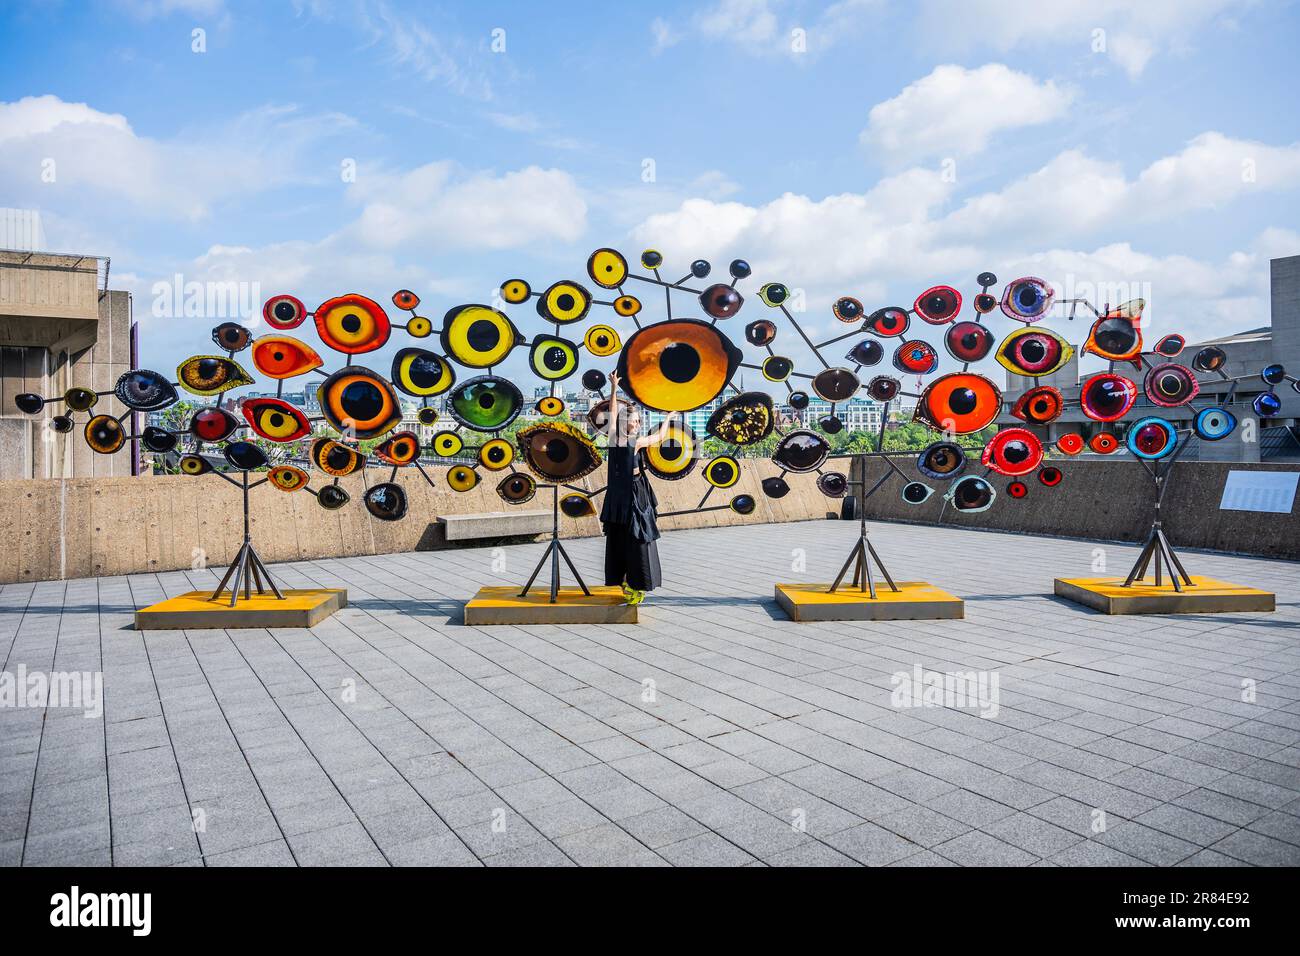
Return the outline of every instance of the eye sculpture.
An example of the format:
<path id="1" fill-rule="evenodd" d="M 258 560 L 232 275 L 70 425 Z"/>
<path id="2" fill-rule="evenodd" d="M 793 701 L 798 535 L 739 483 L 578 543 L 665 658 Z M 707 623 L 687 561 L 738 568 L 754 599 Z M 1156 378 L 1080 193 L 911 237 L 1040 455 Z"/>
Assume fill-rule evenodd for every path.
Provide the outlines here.
<path id="1" fill-rule="evenodd" d="M 1159 364 L 1150 369 L 1144 379 L 1143 386 L 1144 393 L 1151 402 L 1162 407 L 1176 407 L 1188 404 L 1199 394 L 1200 386 L 1193 373 L 1184 366 L 1174 363 Z"/>
<path id="2" fill-rule="evenodd" d="M 39 414 L 44 407 L 46 400 L 40 395 L 33 393 L 18 393 L 14 398 L 15 406 L 23 413 L 31 415 Z"/>
<path id="3" fill-rule="evenodd" d="M 788 483 L 784 478 L 777 476 L 767 477 L 761 480 L 761 489 L 765 497 L 775 500 L 785 497 L 790 492 L 790 487 Z"/>
<path id="4" fill-rule="evenodd" d="M 212 333 L 212 339 L 218 347 L 229 352 L 240 352 L 248 346 L 252 338 L 251 333 L 247 328 L 239 324 L 231 322 L 226 322 L 215 327 Z"/>
<path id="5" fill-rule="evenodd" d="M 945 501 L 958 511 L 965 513 L 979 513 L 989 509 L 996 497 L 996 492 L 991 483 L 978 476 L 969 475 L 960 479 L 951 486 L 945 497 Z"/>
<path id="6" fill-rule="evenodd" d="M 412 291 L 403 289 L 396 292 L 392 295 L 391 300 L 398 309 L 405 311 L 413 311 L 419 307 L 420 299 L 418 295 Z"/>
<path id="7" fill-rule="evenodd" d="M 188 358 L 178 366 L 177 374 L 181 387 L 190 393 L 202 396 L 211 396 L 223 393 L 231 389 L 251 384 L 253 380 L 238 363 L 231 359 L 220 356 L 200 356 Z M 69 402 L 70 407 L 75 407 Z"/>
<path id="8" fill-rule="evenodd" d="M 830 498 L 843 498 L 848 492 L 848 479 L 844 474 L 837 472 L 827 472 L 819 475 L 816 481 L 816 486 L 823 495 Z"/>
<path id="9" fill-rule="evenodd" d="M 363 497 L 365 506 L 370 515 L 379 520 L 388 521 L 397 521 L 405 516 L 408 506 L 407 497 L 403 488 L 398 483 L 386 482 L 368 488 Z"/>
<path id="10" fill-rule="evenodd" d="M 1124 438 L 1127 449 L 1138 458 L 1146 460 L 1160 460 L 1172 454 L 1177 444 L 1177 434 L 1172 425 L 1164 419 L 1157 417 L 1147 417 L 1134 422 L 1128 429 Z"/>
<path id="11" fill-rule="evenodd" d="M 439 416 L 437 410 L 430 406 L 423 406 L 418 409 L 416 417 L 419 424 L 426 426 L 433 426 L 438 420 Z"/>
<path id="12" fill-rule="evenodd" d="M 128 408 L 138 411 L 155 411 L 174 404 L 179 398 L 175 388 L 167 378 L 158 372 L 142 369 L 135 369 L 122 374 L 115 384 L 114 393 L 120 402 Z"/>
<path id="13" fill-rule="evenodd" d="M 188 430 L 201 441 L 212 443 L 223 441 L 235 432 L 241 425 L 238 419 L 226 409 L 218 407 L 208 407 L 196 411 L 189 421 Z"/>
<path id="14" fill-rule="evenodd" d="M 1038 470 L 1038 479 L 1041 484 L 1048 487 L 1054 487 L 1060 484 L 1063 479 L 1063 474 L 1060 469 L 1054 466 L 1044 466 Z"/>
<path id="15" fill-rule="evenodd" d="M 981 463 L 996 472 L 1009 477 L 1019 477 L 1033 472 L 1042 462 L 1044 453 L 1043 446 L 1039 437 L 1025 428 L 1005 428 L 997 433 L 986 445 L 982 454 Z"/>
<path id="16" fill-rule="evenodd" d="M 235 441 L 226 445 L 223 450 L 223 456 L 230 465 L 240 471 L 249 471 L 265 467 L 268 463 L 267 457 L 260 447 L 246 441 Z"/>
<path id="17" fill-rule="evenodd" d="M 1024 482 L 1018 480 L 1014 480 L 1008 483 L 1006 490 L 1008 495 L 1014 499 L 1022 499 L 1026 497 L 1028 493 L 1028 489 Z"/>
<path id="18" fill-rule="evenodd" d="M 126 436 L 121 424 L 116 418 L 108 415 L 97 415 L 90 419 L 84 430 L 84 437 L 91 450 L 99 454 L 113 454 L 122 448 L 126 440 Z"/>
<path id="19" fill-rule="evenodd" d="M 602 399 L 591 407 L 587 415 L 587 422 L 589 430 L 594 434 L 603 434 L 608 430 L 611 403 L 610 399 Z M 632 417 L 633 406 L 622 399 L 616 399 L 619 411 L 619 420 L 621 424 L 621 429 L 624 434 L 630 435 L 634 432 L 628 427 Z"/>
<path id="20" fill-rule="evenodd" d="M 700 294 L 699 299 L 702 308 L 705 314 L 714 319 L 727 319 L 737 314 L 743 304 L 743 296 L 731 286 L 719 283 L 709 287 Z"/>
<path id="21" fill-rule="evenodd" d="M 350 502 L 350 495 L 342 488 L 336 485 L 326 485 L 319 490 L 316 495 L 317 503 L 326 510 L 338 510 Z"/>
<path id="22" fill-rule="evenodd" d="M 402 431 L 394 434 L 372 450 L 375 457 L 388 464 L 396 466 L 402 466 L 409 465 L 418 458 L 420 447 L 418 436 L 409 431 Z"/>
<path id="23" fill-rule="evenodd" d="M 854 324 L 862 320 L 865 312 L 862 302 L 855 298 L 846 296 L 838 299 L 832 304 L 832 311 L 835 318 L 844 323 Z"/>
<path id="24" fill-rule="evenodd" d="M 335 351 L 347 354 L 362 354 L 382 348 L 388 341 L 391 331 L 390 321 L 384 309 L 375 301 L 359 294 L 348 294 L 327 300 L 315 309 L 314 318 L 319 336 L 324 344 Z"/>
<path id="25" fill-rule="evenodd" d="M 1193 427 L 1195 432 L 1200 438 L 1210 441 L 1219 441 L 1231 434 L 1236 429 L 1238 422 L 1234 414 L 1224 408 L 1205 408 L 1198 412 L 1194 420 Z"/>
<path id="26" fill-rule="evenodd" d="M 812 380 L 812 390 L 821 398 L 832 403 L 847 401 L 859 390 L 861 384 L 857 375 L 845 368 L 829 368 L 818 373 Z"/>
<path id="27" fill-rule="evenodd" d="M 599 451 L 587 436 L 574 426 L 560 422 L 545 422 L 521 428 L 516 436 L 517 445 L 529 469 L 546 480 L 554 482 L 570 482 L 586 476 L 596 469 L 601 461 Z"/>
<path id="28" fill-rule="evenodd" d="M 536 481 L 529 475 L 522 473 L 513 473 L 503 478 L 496 487 L 497 494 L 508 504 L 522 504 L 532 499 L 536 492 Z"/>
<path id="29" fill-rule="evenodd" d="M 1048 312 L 1054 301 L 1055 291 L 1049 284 L 1040 278 L 1030 276 L 1014 280 L 1006 286 L 1001 302 L 1001 308 L 1004 314 L 1010 318 L 1027 323 L 1035 322 Z"/>
<path id="30" fill-rule="evenodd" d="M 1073 356 L 1073 348 L 1057 334 L 1045 329 L 1032 329 L 1028 327 L 1014 330 L 1002 340 L 994 357 L 1002 366 L 1014 374 L 1025 376 L 1042 376 L 1057 371 Z"/>
<path id="31" fill-rule="evenodd" d="M 752 495 L 742 493 L 732 497 L 729 503 L 729 508 L 735 513 L 743 516 L 747 516 L 753 513 L 756 509 L 757 503 Z"/>
<path id="32" fill-rule="evenodd" d="M 939 441 L 932 444 L 921 452 L 916 461 L 917 470 L 923 475 L 931 479 L 943 481 L 951 480 L 964 472 L 967 465 L 967 459 L 964 450 L 954 442 Z"/>
<path id="33" fill-rule="evenodd" d="M 1017 399 L 1011 410 L 1012 415 L 1030 424 L 1045 425 L 1059 418 L 1064 408 L 1064 400 L 1061 392 L 1053 386 L 1042 385 L 1029 389 Z"/>
<path id="34" fill-rule="evenodd" d="M 1192 367 L 1198 371 L 1207 372 L 1219 371 L 1227 362 L 1227 354 L 1223 349 L 1213 346 L 1208 346 L 1199 350 L 1193 358 Z"/>
<path id="35" fill-rule="evenodd" d="M 797 473 L 811 472 L 821 467 L 830 453 L 830 446 L 824 437 L 808 430 L 799 430 L 788 433 L 781 439 L 773 453 L 772 460 L 783 469 Z"/>
<path id="36" fill-rule="evenodd" d="M 600 392 L 605 388 L 607 381 L 605 374 L 601 371 L 597 369 L 590 369 L 583 373 L 581 380 L 584 389 L 594 392 Z"/>
<path id="37" fill-rule="evenodd" d="M 1067 455 L 1074 456 L 1079 454 L 1083 451 L 1084 443 L 1082 436 L 1077 433 L 1065 433 L 1058 437 L 1056 444 L 1058 450 Z"/>
<path id="38" fill-rule="evenodd" d="M 1145 303 L 1141 298 L 1126 303 L 1098 318 L 1091 327 L 1088 338 L 1083 347 L 1083 352 L 1093 354 L 1110 361 L 1129 361 L 1141 367 L 1142 338 L 1140 320 Z"/>
<path id="39" fill-rule="evenodd" d="M 793 371 L 793 362 L 789 357 L 773 355 L 764 359 L 761 368 L 762 375 L 769 381 L 778 383 L 786 380 Z"/>
<path id="40" fill-rule="evenodd" d="M 697 458 L 697 446 L 695 434 L 688 426 L 675 422 L 668 430 L 663 439 L 648 446 L 645 453 L 646 466 L 656 476 L 669 480 L 675 480 L 684 477 L 693 471 Z"/>
<path id="41" fill-rule="evenodd" d="M 1252 403 L 1252 408 L 1257 416 L 1264 418 L 1277 416 L 1281 410 L 1281 403 L 1275 393 L 1265 392 L 1256 396 Z"/>
<path id="42" fill-rule="evenodd" d="M 1267 384 L 1274 386 L 1282 384 L 1286 379 L 1286 371 L 1284 365 L 1275 363 L 1267 366 L 1260 372 L 1261 379 Z"/>
<path id="43" fill-rule="evenodd" d="M 934 492 L 932 488 L 919 481 L 912 481 L 904 485 L 900 493 L 902 500 L 909 505 L 919 505 L 929 499 Z"/>
<path id="44" fill-rule="evenodd" d="M 394 356 L 391 377 L 393 385 L 403 393 L 418 397 L 432 397 L 445 393 L 454 385 L 456 378 L 454 369 L 446 359 L 436 353 L 418 348 L 403 348 Z"/>
<path id="45" fill-rule="evenodd" d="M 290 492 L 298 490 L 306 486 L 309 481 L 309 475 L 304 471 L 294 466 L 286 465 L 279 465 L 272 468 L 268 473 L 268 482 L 272 487 L 285 492 Z"/>
<path id="46" fill-rule="evenodd" d="M 748 324 L 745 329 L 745 338 L 749 344 L 760 347 L 765 347 L 775 340 L 777 332 L 776 324 L 767 319 L 760 319 Z"/>
<path id="47" fill-rule="evenodd" d="M 303 412 L 288 402 L 273 398 L 253 398 L 244 400 L 240 410 L 251 428 L 258 436 L 274 442 L 290 442 L 311 434 L 311 423 Z"/>
<path id="48" fill-rule="evenodd" d="M 875 339 L 867 338 L 854 345 L 846 355 L 847 359 L 859 366 L 872 366 L 878 364 L 883 357 L 883 347 L 880 342 Z"/>
<path id="49" fill-rule="evenodd" d="M 709 403 L 721 393 L 739 366 L 743 354 L 720 330 L 708 323 L 689 319 L 662 321 L 637 330 L 628 340 L 619 357 L 618 372 L 624 388 L 636 402 L 654 411 L 691 411 Z"/>
<path id="50" fill-rule="evenodd" d="M 970 321 L 956 322 L 945 331 L 945 346 L 950 355 L 964 363 L 973 363 L 983 360 L 993 350 L 994 340 L 992 332 L 981 323 Z"/>
<path id="51" fill-rule="evenodd" d="M 58 434 L 69 434 L 73 429 L 75 424 L 72 418 L 66 415 L 56 415 L 51 418 L 49 427 Z M 164 451 L 171 449 L 160 449 Z"/>
<path id="52" fill-rule="evenodd" d="M 594 283 L 606 289 L 615 289 L 622 285 L 628 274 L 628 264 L 623 255 L 613 248 L 599 248 L 591 254 L 587 262 L 587 273 Z"/>
<path id="53" fill-rule="evenodd" d="M 354 448 L 329 438 L 321 437 L 312 442 L 309 454 L 309 458 L 317 469 L 332 477 L 339 478 L 355 473 L 363 468 L 367 458 Z"/>
<path id="54" fill-rule="evenodd" d="M 534 341 L 530 355 L 530 364 L 533 372 L 545 381 L 559 381 L 569 377 L 576 372 L 578 364 L 577 345 L 571 341 L 554 336 L 539 336 Z"/>
<path id="55" fill-rule="evenodd" d="M 918 401 L 914 415 L 914 421 L 936 429 L 959 434 L 967 434 L 979 431 L 993 422 L 1001 411 L 1002 403 L 1000 390 L 990 380 L 979 374 L 970 372 L 958 372 L 942 376 L 928 384 Z"/>
<path id="56" fill-rule="evenodd" d="M 740 465 L 735 457 L 728 455 L 724 455 L 713 459 L 706 463 L 704 470 L 705 479 L 711 487 L 722 489 L 730 488 L 736 484 L 740 477 Z"/>
<path id="57" fill-rule="evenodd" d="M 894 337 L 903 335 L 908 329 L 910 325 L 910 317 L 907 311 L 899 307 L 885 307 L 873 312 L 866 321 L 865 329 L 881 337 Z"/>
<path id="58" fill-rule="evenodd" d="M 920 294 L 915 301 L 913 308 L 916 314 L 926 322 L 933 325 L 943 325 L 953 321 L 960 311 L 962 303 L 961 293 L 949 286 L 940 285 L 931 288 Z"/>
<path id="59" fill-rule="evenodd" d="M 431 439 L 431 447 L 433 454 L 439 457 L 453 457 L 459 454 L 465 445 L 460 435 L 453 431 L 440 431 Z"/>
<path id="60" fill-rule="evenodd" d="M 450 488 L 459 493 L 467 492 L 477 486 L 480 480 L 477 472 L 474 468 L 464 465 L 454 465 L 447 471 L 447 481 Z"/>
<path id="61" fill-rule="evenodd" d="M 489 368 L 501 363 L 515 347 L 525 340 L 506 314 L 486 306 L 472 304 L 455 307 L 446 313 L 440 334 L 441 350 L 461 364 L 471 368 Z"/>
<path id="62" fill-rule="evenodd" d="M 1081 389 L 1080 396 L 1081 409 L 1087 417 L 1100 422 L 1114 422 L 1123 417 L 1133 406 L 1137 397 L 1137 387 L 1131 380 L 1113 373 L 1100 373 L 1086 380 Z"/>
<path id="63" fill-rule="evenodd" d="M 596 511 L 594 505 L 589 496 L 585 494 L 574 492 L 562 496 L 558 504 L 560 512 L 570 519 L 578 519 L 595 515 Z"/>
<path id="64" fill-rule="evenodd" d="M 772 433 L 775 422 L 772 397 L 762 392 L 745 392 L 726 401 L 711 414 L 705 426 L 707 434 L 727 444 L 744 446 L 760 441 Z"/>
<path id="65" fill-rule="evenodd" d="M 513 279 L 507 281 L 500 286 L 500 293 L 505 302 L 512 304 L 520 304 L 527 301 L 532 294 L 531 287 L 527 281 L 520 279 Z"/>
<path id="66" fill-rule="evenodd" d="M 619 334 L 611 327 L 607 325 L 592 325 L 584 335 L 584 345 L 590 354 L 597 357 L 607 357 L 620 349 L 622 343 Z"/>
<path id="67" fill-rule="evenodd" d="M 895 368 L 902 372 L 910 374 L 923 375 L 933 372 L 938 367 L 938 358 L 935 349 L 927 342 L 917 340 L 902 342 L 895 351 L 893 358 L 893 364 Z"/>
<path id="68" fill-rule="evenodd" d="M 592 302 L 590 292 L 578 283 L 572 281 L 564 280 L 551 285 L 538 299 L 536 309 L 539 316 L 546 320 L 560 324 L 566 324 L 579 321 L 586 317 Z"/>
<path id="69" fill-rule="evenodd" d="M 1177 357 L 1184 350 L 1186 343 L 1184 336 L 1177 334 L 1170 334 L 1160 338 L 1153 350 L 1162 357 L 1171 358 Z"/>
<path id="70" fill-rule="evenodd" d="M 95 391 L 83 387 L 75 386 L 64 392 L 63 399 L 69 409 L 75 411 L 87 411 L 97 403 L 99 397 Z M 35 408 L 30 413 L 40 412 L 40 408 Z"/>
<path id="71" fill-rule="evenodd" d="M 491 471 L 498 471 L 510 466 L 515 456 L 514 446 L 504 439 L 496 438 L 490 440 L 480 447 L 478 454 L 479 461 L 482 466 Z"/>
<path id="72" fill-rule="evenodd" d="M 323 363 L 321 357 L 311 346 L 291 336 L 264 336 L 254 342 L 251 353 L 255 369 L 272 379 L 282 380 L 302 375 L 321 367 Z"/>
<path id="73" fill-rule="evenodd" d="M 763 285 L 759 291 L 760 299 L 768 306 L 774 308 L 779 307 L 788 300 L 790 294 L 787 286 L 782 283 L 774 282 Z"/>
<path id="74" fill-rule="evenodd" d="M 534 406 L 536 411 L 541 415 L 548 417 L 554 417 L 563 413 L 565 409 L 565 405 L 564 400 L 556 396 L 544 396 Z"/>
<path id="75" fill-rule="evenodd" d="M 174 449 L 178 443 L 178 436 L 174 433 L 163 428 L 155 426 L 146 426 L 141 436 L 141 440 L 147 450 L 156 453 L 165 453 Z M 72 420 L 68 419 L 69 427 Z"/>
<path id="76" fill-rule="evenodd" d="M 318 387 L 317 395 L 322 415 L 332 428 L 357 440 L 366 440 L 380 437 L 397 427 L 401 420 L 400 400 L 393 385 L 373 371 L 364 367 L 354 365 L 346 367 L 331 375 Z"/>
<path id="77" fill-rule="evenodd" d="M 497 376 L 480 376 L 468 380 L 455 388 L 450 394 L 446 408 L 451 416 L 462 425 L 475 431 L 490 432 L 498 431 L 508 426 L 522 410 L 523 397 L 518 387 L 508 380 Z"/>
<path id="78" fill-rule="evenodd" d="M 190 476 L 195 476 L 209 473 L 213 471 L 213 467 L 204 457 L 194 454 L 186 454 L 181 457 L 178 463 L 179 470 L 184 474 Z"/>
<path id="79" fill-rule="evenodd" d="M 642 306 L 640 300 L 633 296 L 629 295 L 621 295 L 615 299 L 613 304 L 616 314 L 625 317 L 631 317 L 640 313 Z"/>
<path id="80" fill-rule="evenodd" d="M 868 383 L 867 392 L 872 399 L 882 403 L 891 400 L 897 396 L 901 388 L 901 384 L 895 377 L 882 375 L 873 377 Z"/>
<path id="81" fill-rule="evenodd" d="M 793 409 L 800 410 L 808 409 L 810 403 L 810 399 L 807 393 L 803 391 L 794 391 L 789 394 L 788 399 L 789 404 Z"/>
<path id="82" fill-rule="evenodd" d="M 303 323 L 307 315 L 307 311 L 302 301 L 292 295 L 282 294 L 271 297 L 263 304 L 263 316 L 269 326 L 275 329 L 283 331 L 294 329 Z"/>
<path id="83" fill-rule="evenodd" d="M 1088 441 L 1088 447 L 1094 452 L 1100 454 L 1111 454 L 1118 450 L 1119 443 L 1115 435 L 1107 432 L 1098 432 Z"/>

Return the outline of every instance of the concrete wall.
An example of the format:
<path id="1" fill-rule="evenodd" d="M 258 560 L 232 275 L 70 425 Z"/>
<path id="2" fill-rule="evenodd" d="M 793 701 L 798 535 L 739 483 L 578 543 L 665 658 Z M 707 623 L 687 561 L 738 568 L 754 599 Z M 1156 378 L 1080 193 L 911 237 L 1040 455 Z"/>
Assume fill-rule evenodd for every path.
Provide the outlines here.
<path id="1" fill-rule="evenodd" d="M 902 479 L 895 477 L 867 500 L 867 519 L 996 529 L 1017 532 L 1095 539 L 1133 541 L 1145 540 L 1155 513 L 1152 481 L 1137 461 L 1052 460 L 1064 473 L 1064 482 L 1053 488 L 1044 487 L 1032 476 L 1024 479 L 1030 491 L 1025 499 L 1015 500 L 1004 494 L 1008 479 L 989 475 L 999 494 L 989 511 L 968 516 L 943 506 L 944 482 L 926 481 L 937 492 L 924 504 L 912 507 L 901 500 Z M 1174 467 L 1162 510 L 1165 531 L 1175 548 L 1198 548 L 1300 559 L 1300 511 L 1294 505 L 1290 515 L 1218 510 L 1228 470 L 1297 471 L 1297 466 L 1209 462 L 1177 462 Z M 873 462 L 868 469 L 868 481 L 873 484 L 885 467 Z"/>
<path id="2" fill-rule="evenodd" d="M 0 481 L 0 538 L 9 544 L 0 551 L 0 583 L 187 569 L 201 562 L 222 566 L 231 560 L 242 541 L 241 493 L 220 478 L 213 475 L 197 477 L 172 476 Z M 426 468 L 437 486 L 431 488 L 413 468 L 400 469 L 398 481 L 407 489 L 411 510 L 401 522 L 372 520 L 360 500 L 364 489 L 360 475 L 343 480 L 353 502 L 339 511 L 325 511 L 307 492 L 283 493 L 264 484 L 250 493 L 253 539 L 260 555 L 268 562 L 445 548 L 435 516 L 508 510 L 494 490 L 501 476 L 483 472 L 483 481 L 472 491 L 460 494 L 447 489 L 444 468 Z M 663 530 L 741 523 L 780 522 L 821 518 L 841 504 L 819 494 L 811 477 L 791 479 L 791 494 L 777 502 L 761 496 L 760 478 L 778 473 L 771 461 L 743 461 L 743 479 L 732 489 L 714 492 L 708 504 L 724 504 L 740 491 L 754 495 L 759 507 L 747 519 L 725 510 L 661 519 Z M 662 512 L 695 507 L 707 488 L 698 470 L 677 482 L 654 481 Z M 597 518 L 574 520 L 561 517 L 562 535 L 569 537 L 601 534 Z M 550 492 L 543 490 L 521 509 L 550 509 Z M 593 490 L 604 486 L 604 467 L 578 484 Z M 367 477 L 372 484 L 387 478 L 387 471 L 372 470 Z"/>

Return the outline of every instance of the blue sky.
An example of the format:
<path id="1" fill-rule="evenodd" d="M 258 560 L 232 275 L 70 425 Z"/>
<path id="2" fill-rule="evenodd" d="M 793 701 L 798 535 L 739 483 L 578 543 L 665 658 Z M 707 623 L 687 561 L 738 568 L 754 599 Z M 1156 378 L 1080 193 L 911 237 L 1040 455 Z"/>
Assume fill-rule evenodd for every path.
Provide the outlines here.
<path id="1" fill-rule="evenodd" d="M 1268 323 L 1268 257 L 1300 254 L 1300 112 L 1295 109 L 1300 11 L 1286 0 L 996 0 L 846 1 L 710 0 L 688 4 L 483 3 L 405 4 L 389 0 L 241 3 L 218 0 L 124 0 L 85 4 L 32 1 L 0 9 L 0 205 L 40 209 L 51 249 L 112 256 L 113 286 L 133 290 L 145 364 L 165 368 L 208 345 L 207 332 L 222 316 L 155 316 L 156 282 L 237 280 L 264 297 L 286 290 L 313 304 L 352 290 L 383 300 L 400 286 L 416 290 L 433 320 L 457 302 L 488 301 L 501 280 L 521 275 L 536 288 L 582 272 L 589 251 L 610 244 L 633 257 L 648 244 L 662 250 L 677 276 L 693 258 L 749 258 L 756 271 L 745 292 L 774 279 L 806 291 L 807 323 L 824 336 L 841 332 L 828 310 L 835 295 L 856 294 L 870 307 L 907 304 L 927 286 L 946 281 L 973 295 L 975 274 L 989 268 L 1004 281 L 1026 273 L 1117 300 L 1129 288 L 1147 297 L 1153 335 L 1180 329 L 1194 339 Z M 761 317 L 755 295 L 740 319 Z"/>

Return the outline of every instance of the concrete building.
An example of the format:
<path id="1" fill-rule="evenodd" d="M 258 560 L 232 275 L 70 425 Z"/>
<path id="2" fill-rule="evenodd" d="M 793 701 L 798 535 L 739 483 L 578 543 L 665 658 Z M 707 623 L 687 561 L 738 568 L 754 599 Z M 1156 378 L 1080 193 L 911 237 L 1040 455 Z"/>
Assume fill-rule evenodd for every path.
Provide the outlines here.
<path id="1" fill-rule="evenodd" d="M 60 403 L 49 403 L 37 417 L 22 413 L 14 403 L 20 393 L 35 393 L 47 398 L 60 396 L 74 386 L 110 393 L 119 375 L 136 366 L 137 345 L 130 293 L 108 289 L 109 259 L 99 256 L 54 254 L 30 249 L 0 249 L 0 478 L 64 478 L 134 474 L 138 472 L 139 449 L 126 449 L 113 456 L 92 453 L 81 434 L 91 413 L 75 413 L 76 426 L 66 435 L 49 429 L 49 419 L 65 411 Z M 18 217 L 4 216 L 6 239 L 36 244 L 40 224 L 9 222 Z M 110 395 L 101 396 L 91 412 L 121 416 L 128 410 Z"/>

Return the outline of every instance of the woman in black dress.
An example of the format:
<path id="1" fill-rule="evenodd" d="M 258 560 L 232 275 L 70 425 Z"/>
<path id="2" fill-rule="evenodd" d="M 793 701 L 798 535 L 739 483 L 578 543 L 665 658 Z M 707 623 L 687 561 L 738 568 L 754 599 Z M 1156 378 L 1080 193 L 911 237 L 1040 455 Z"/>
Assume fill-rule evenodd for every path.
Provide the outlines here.
<path id="1" fill-rule="evenodd" d="M 608 437 L 607 460 L 607 486 L 600 515 L 606 537 L 605 586 L 622 586 L 626 602 L 630 605 L 640 604 L 646 593 L 662 584 L 662 575 L 656 542 L 660 535 L 656 522 L 657 501 L 644 470 L 644 449 L 666 437 L 673 416 L 670 412 L 655 434 L 639 437 L 641 418 L 638 406 L 628 405 L 621 409 L 617 395 L 619 379 L 616 373 L 611 373 L 607 420 L 604 427 Z"/>

